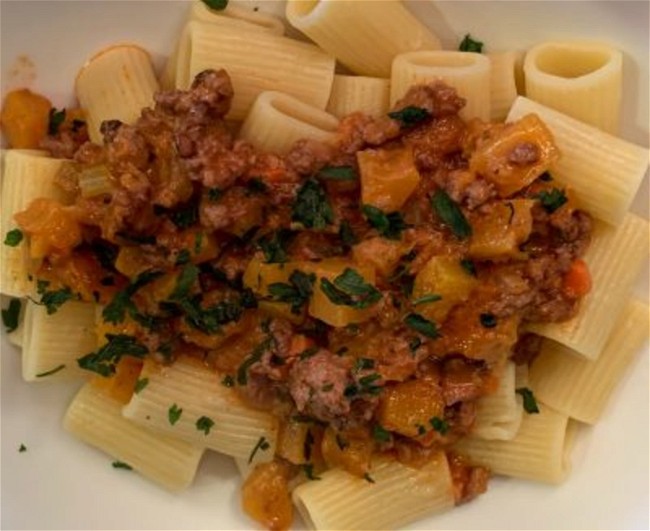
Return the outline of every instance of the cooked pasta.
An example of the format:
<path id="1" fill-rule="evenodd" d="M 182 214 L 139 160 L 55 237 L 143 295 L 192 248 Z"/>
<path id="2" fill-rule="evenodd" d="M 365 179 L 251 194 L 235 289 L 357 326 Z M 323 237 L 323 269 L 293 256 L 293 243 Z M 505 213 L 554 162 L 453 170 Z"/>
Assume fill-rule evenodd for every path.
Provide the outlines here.
<path id="1" fill-rule="evenodd" d="M 75 91 L 80 104 L 86 110 L 89 137 L 93 142 L 101 144 L 103 136 L 100 130 L 102 122 L 106 120 L 119 120 L 130 125 L 138 118 L 142 108 L 153 105 L 153 95 L 159 88 L 149 54 L 143 49 L 134 45 L 118 45 L 104 50 L 90 59 L 78 75 L 75 84 Z"/>
<path id="2" fill-rule="evenodd" d="M 370 116 L 377 117 L 387 112 L 389 108 L 390 83 L 388 79 L 359 76 L 335 75 L 330 98 L 326 110 L 339 118 L 341 118 L 353 112 L 362 112 Z"/>
<path id="3" fill-rule="evenodd" d="M 644 148 L 608 134 L 548 107 L 523 97 L 518 97 L 508 114 L 507 121 L 516 120 L 530 113 L 535 113 L 544 121 L 551 131 L 562 156 L 552 169 L 553 177 L 563 184 L 568 185 L 574 190 L 578 204 L 597 218 L 615 225 L 622 222 L 639 187 L 648 166 L 648 153 Z"/>
<path id="4" fill-rule="evenodd" d="M 239 137 L 249 142 L 256 148 L 260 150 L 285 155 L 297 140 L 306 138 L 333 143 L 339 122 L 334 116 L 322 110 L 309 105 L 296 98 L 280 92 L 267 91 L 261 93 L 256 99 L 240 129 Z"/>
<path id="5" fill-rule="evenodd" d="M 576 355 L 572 350 L 553 341 L 545 342 L 541 353 L 532 366 L 530 374 L 531 386 L 540 400 L 557 410 L 582 422 L 593 424 L 600 418 L 612 394 L 642 346 L 648 338 L 648 306 L 638 301 L 630 301 L 626 306 L 616 322 L 601 355 L 595 360 L 588 360 Z"/>
<path id="6" fill-rule="evenodd" d="M 517 61 L 517 54 L 514 50 L 513 51 L 499 52 L 489 53 L 488 57 L 490 61 L 490 120 L 504 121 L 510 109 L 518 94 L 516 79 Z"/>
<path id="7" fill-rule="evenodd" d="M 287 93 L 321 109 L 326 107 L 334 75 L 334 58 L 328 55 L 314 45 L 259 31 L 252 31 L 224 26 L 215 31 L 213 25 L 191 21 L 184 29 L 179 47 L 176 83 L 177 88 L 187 89 L 196 74 L 208 68 L 225 68 L 231 76 L 235 92 L 235 97 L 228 117 L 233 120 L 243 120 L 257 96 L 263 91 L 274 90 Z"/>
<path id="8" fill-rule="evenodd" d="M 180 491 L 189 486 L 195 474 L 203 452 L 202 448 L 181 440 L 145 429 L 123 418 L 121 414 L 122 404 L 91 383 L 84 385 L 74 398 L 65 415 L 64 426 L 66 430 L 80 439 L 106 453 L 129 466 L 144 476 L 172 491 Z"/>
<path id="9" fill-rule="evenodd" d="M 466 106 L 460 111 L 460 116 L 466 119 L 473 117 L 489 120 L 490 116 L 490 91 L 484 88 L 490 86 L 490 79 L 491 71 L 489 58 L 477 53 L 438 51 L 420 51 L 397 55 L 393 61 L 391 72 L 391 87 L 390 100 L 392 105 L 402 98 L 408 89 L 415 84 L 439 79 L 456 89 L 461 97 L 466 98 Z"/>
<path id="10" fill-rule="evenodd" d="M 550 107 L 609 133 L 614 134 L 618 132 L 619 118 L 622 99 L 622 84 L 623 56 L 620 51 L 604 43 L 596 42 L 577 42 L 553 41 L 540 44 L 529 50 L 526 56 L 524 66 L 527 97 L 539 103 Z"/>
<path id="11" fill-rule="evenodd" d="M 433 50 L 441 48 L 439 39 L 410 13 L 401 2 L 395 0 L 348 2 L 309 0 L 288 0 L 285 14 L 290 24 L 302 32 L 355 73 L 369 76 L 388 77 L 391 69 L 391 62 L 397 54 L 424 49 Z M 391 28 L 390 34 L 385 32 L 386 26 Z M 363 25 L 359 25 L 358 20 L 363 20 Z"/>

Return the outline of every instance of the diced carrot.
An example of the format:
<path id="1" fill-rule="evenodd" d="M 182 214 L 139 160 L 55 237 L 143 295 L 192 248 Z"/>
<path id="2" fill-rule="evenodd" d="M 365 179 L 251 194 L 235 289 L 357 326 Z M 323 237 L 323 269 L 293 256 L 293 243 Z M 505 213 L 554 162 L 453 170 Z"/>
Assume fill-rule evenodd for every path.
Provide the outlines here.
<path id="1" fill-rule="evenodd" d="M 581 259 L 576 259 L 572 264 L 569 270 L 566 274 L 563 280 L 563 289 L 566 295 L 572 298 L 577 298 L 585 296 L 586 294 L 590 292 L 592 285 L 591 275 L 587 264 Z"/>
<path id="2" fill-rule="evenodd" d="M 27 89 L 10 91 L 5 98 L 0 115 L 0 120 L 3 131 L 9 143 L 10 147 L 18 149 L 31 149 L 38 148 L 40 141 L 47 135 L 49 120 L 49 114 L 52 107 L 51 102 L 46 98 Z"/>

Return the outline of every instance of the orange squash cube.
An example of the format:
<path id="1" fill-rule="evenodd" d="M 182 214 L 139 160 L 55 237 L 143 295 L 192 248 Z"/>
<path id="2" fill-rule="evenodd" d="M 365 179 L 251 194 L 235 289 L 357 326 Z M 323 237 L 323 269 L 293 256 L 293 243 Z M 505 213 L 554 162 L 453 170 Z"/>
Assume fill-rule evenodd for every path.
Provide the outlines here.
<path id="1" fill-rule="evenodd" d="M 49 120 L 49 115 L 52 105 L 48 99 L 27 89 L 10 91 L 5 98 L 0 115 L 0 123 L 11 148 L 20 149 L 37 149 L 41 140 L 47 135 Z"/>

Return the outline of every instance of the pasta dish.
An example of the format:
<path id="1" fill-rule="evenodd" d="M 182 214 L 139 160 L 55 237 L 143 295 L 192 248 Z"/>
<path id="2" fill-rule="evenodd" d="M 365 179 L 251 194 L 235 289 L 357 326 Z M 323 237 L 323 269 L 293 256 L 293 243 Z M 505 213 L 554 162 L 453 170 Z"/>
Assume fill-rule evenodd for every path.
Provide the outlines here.
<path id="1" fill-rule="evenodd" d="M 267 529 L 290 529 L 296 511 L 314 529 L 397 529 L 424 516 L 452 508 L 485 492 L 492 474 L 559 484 L 567 478 L 572 440 L 579 423 L 594 424 L 646 336 L 647 305 L 628 296 L 647 255 L 648 221 L 627 212 L 648 165 L 648 150 L 618 138 L 622 53 L 601 43 L 544 42 L 528 52 L 523 63 L 526 97 L 517 86 L 515 52 L 482 53 L 482 44 L 467 35 L 456 51 L 443 51 L 439 39 L 398 2 L 288 1 L 286 19 L 314 42 L 286 38 L 280 19 L 222 1 L 196 1 L 163 72 L 157 76 L 147 51 L 133 44 L 116 44 L 92 56 L 75 77 L 78 108 L 56 110 L 46 97 L 23 88 L 7 94 L 0 117 L 9 148 L 3 152 L 1 289 L 12 298 L 2 317 L 11 340 L 22 347 L 23 379 L 32 381 L 78 378 L 85 381 L 65 413 L 65 430 L 112 456 L 115 468 L 129 468 L 174 492 L 190 486 L 206 450 L 234 457 L 242 474 L 241 504 L 245 513 Z M 374 51 L 365 40 L 388 16 L 396 30 Z M 253 41 L 258 53 L 243 57 L 238 48 Z M 363 19 L 369 35 L 354 30 Z M 335 73 L 337 63 L 352 73 Z"/>

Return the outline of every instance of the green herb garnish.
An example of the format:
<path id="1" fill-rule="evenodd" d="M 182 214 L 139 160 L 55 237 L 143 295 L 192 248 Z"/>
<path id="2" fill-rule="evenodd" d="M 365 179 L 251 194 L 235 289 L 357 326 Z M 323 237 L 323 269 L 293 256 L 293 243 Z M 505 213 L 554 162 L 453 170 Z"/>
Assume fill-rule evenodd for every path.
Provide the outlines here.
<path id="1" fill-rule="evenodd" d="M 273 283 L 268 286 L 268 291 L 273 301 L 291 304 L 291 312 L 295 314 L 300 314 L 302 307 L 309 299 L 313 292 L 313 287 L 316 277 L 314 273 L 308 274 L 298 270 L 294 270 L 289 277 L 289 284 L 283 283 Z"/>
<path id="2" fill-rule="evenodd" d="M 434 194 L 432 198 L 432 207 L 444 223 L 449 227 L 456 237 L 460 239 L 466 239 L 472 235 L 472 228 L 457 203 L 454 202 L 444 190 L 438 189 Z"/>
<path id="3" fill-rule="evenodd" d="M 323 229 L 333 222 L 334 218 L 334 213 L 331 206 L 326 192 L 319 182 L 314 179 L 308 179 L 302 186 L 298 192 L 293 207 L 292 216 L 292 220 L 301 223 L 305 228 L 312 229 Z"/>
<path id="4" fill-rule="evenodd" d="M 493 314 L 489 313 L 481 313 L 479 318 L 480 320 L 481 325 L 486 328 L 492 328 L 496 327 L 497 323 L 497 319 L 496 318 Z"/>
<path id="5" fill-rule="evenodd" d="M 224 10 L 227 6 L 229 0 L 202 0 L 203 3 L 209 8 L 215 10 L 220 11 Z"/>
<path id="6" fill-rule="evenodd" d="M 206 436 L 208 435 L 211 429 L 214 425 L 214 421 L 210 418 L 206 416 L 201 416 L 195 423 L 197 431 L 203 431 Z"/>
<path id="7" fill-rule="evenodd" d="M 138 378 L 135 384 L 134 388 L 134 392 L 135 394 L 139 394 L 140 392 L 146 388 L 149 383 L 149 379 L 145 377 L 146 378 Z"/>
<path id="8" fill-rule="evenodd" d="M 172 426 L 176 424 L 181 417 L 184 409 L 178 407 L 175 402 L 168 410 L 168 421 Z"/>
<path id="9" fill-rule="evenodd" d="M 316 172 L 316 177 L 321 179 L 339 181 L 354 181 L 358 180 L 358 176 L 355 170 L 352 166 L 327 166 Z"/>
<path id="10" fill-rule="evenodd" d="M 37 374 L 36 375 L 37 379 L 38 378 L 49 376 L 59 372 L 65 368 L 67 366 L 64 364 L 60 364 L 60 365 L 48 371 Z"/>
<path id="11" fill-rule="evenodd" d="M 477 272 L 475 264 L 472 260 L 468 259 L 461 259 L 460 264 L 467 273 L 474 277 L 477 277 Z"/>
<path id="12" fill-rule="evenodd" d="M 21 453 L 23 453 L 27 451 L 27 447 L 23 444 L 21 443 L 18 450 Z"/>
<path id="13" fill-rule="evenodd" d="M 125 463 L 121 461 L 113 461 L 112 463 L 112 467 L 117 469 L 132 470 L 132 467 L 126 463 Z"/>
<path id="14" fill-rule="evenodd" d="M 158 271 L 145 271 L 137 276 L 135 280 L 128 285 L 125 289 L 117 293 L 111 301 L 102 311 L 102 316 L 104 321 L 115 324 L 123 322 L 127 312 L 134 318 L 139 313 L 131 298 L 139 289 L 148 284 L 163 274 Z"/>
<path id="15" fill-rule="evenodd" d="M 311 464 L 305 464 L 301 465 L 302 469 L 306 476 L 309 480 L 318 480 L 322 479 L 318 476 L 314 474 L 314 465 L 310 463 Z"/>
<path id="16" fill-rule="evenodd" d="M 516 393 L 521 395 L 523 399 L 523 406 L 525 411 L 529 414 L 537 414 L 540 412 L 534 395 L 532 391 L 528 388 L 516 388 Z"/>
<path id="17" fill-rule="evenodd" d="M 12 298 L 9 303 L 8 307 L 6 309 L 2 309 L 1 314 L 3 324 L 6 328 L 6 332 L 8 333 L 12 332 L 17 329 L 19 323 L 19 319 L 22 303 L 20 299 L 16 298 Z"/>
<path id="18" fill-rule="evenodd" d="M 432 417 L 429 421 L 433 429 L 442 435 L 444 435 L 448 432 L 449 428 L 447 421 L 438 417 Z"/>
<path id="19" fill-rule="evenodd" d="M 385 443 L 391 441 L 391 433 L 380 425 L 378 424 L 374 424 L 372 430 L 372 435 L 375 440 L 379 442 Z"/>
<path id="20" fill-rule="evenodd" d="M 23 232 L 17 228 L 11 230 L 7 232 L 5 237 L 4 244 L 11 247 L 15 247 L 21 243 L 24 238 Z"/>
<path id="21" fill-rule="evenodd" d="M 466 34 L 459 46 L 458 50 L 462 52 L 469 52 L 482 53 L 483 42 L 475 40 L 471 38 L 470 34 Z"/>
<path id="22" fill-rule="evenodd" d="M 373 305 L 379 301 L 382 296 L 380 291 L 375 288 L 372 284 L 366 282 L 364 278 L 356 271 L 350 268 L 346 268 L 343 273 L 335 278 L 333 282 L 325 278 L 321 278 L 320 285 L 322 290 L 331 302 L 337 305 L 349 306 L 359 309 L 363 309 Z"/>
<path id="23" fill-rule="evenodd" d="M 428 337 L 434 339 L 438 338 L 439 334 L 436 323 L 427 319 L 418 313 L 410 313 L 405 317 L 404 322 L 407 326 Z"/>
<path id="24" fill-rule="evenodd" d="M 51 108 L 49 112 L 48 131 L 48 135 L 53 136 L 57 134 L 61 125 L 64 123 L 66 116 L 66 110 L 65 108 L 59 111 L 55 108 Z"/>
<path id="25" fill-rule="evenodd" d="M 78 359 L 77 362 L 80 368 L 101 374 L 101 376 L 108 377 L 115 373 L 115 366 L 123 356 L 128 355 L 138 358 L 144 358 L 148 353 L 148 349 L 137 341 L 134 337 L 123 334 L 106 334 L 107 343 L 102 346 L 98 351 L 88 354 Z"/>
<path id="26" fill-rule="evenodd" d="M 385 213 L 380 209 L 371 205 L 363 205 L 362 210 L 366 218 L 372 227 L 376 229 L 380 234 L 388 239 L 399 240 L 401 233 L 406 227 L 402 215 L 398 212 Z"/>
<path id="27" fill-rule="evenodd" d="M 435 302 L 442 300 L 442 296 L 438 294 L 431 294 L 429 295 L 425 295 L 416 299 L 413 300 L 412 303 L 415 306 L 428 303 Z"/>
<path id="28" fill-rule="evenodd" d="M 251 452 L 248 461 L 249 465 L 253 460 L 258 451 L 265 451 L 269 449 L 270 445 L 264 436 L 261 436 L 257 443 Z"/>
<path id="29" fill-rule="evenodd" d="M 414 106 L 408 106 L 400 110 L 388 113 L 389 117 L 400 122 L 402 128 L 409 128 L 418 125 L 431 118 L 431 113 L 426 109 Z"/>
<path id="30" fill-rule="evenodd" d="M 291 236 L 290 232 L 286 230 L 279 230 L 262 237 L 257 240 L 257 246 L 261 249 L 265 256 L 266 263 L 282 263 L 288 261 L 286 247 Z"/>
<path id="31" fill-rule="evenodd" d="M 566 203 L 568 200 L 563 190 L 556 188 L 554 188 L 549 191 L 543 191 L 535 195 L 534 197 L 540 200 L 542 206 L 549 215 L 554 212 Z"/>

